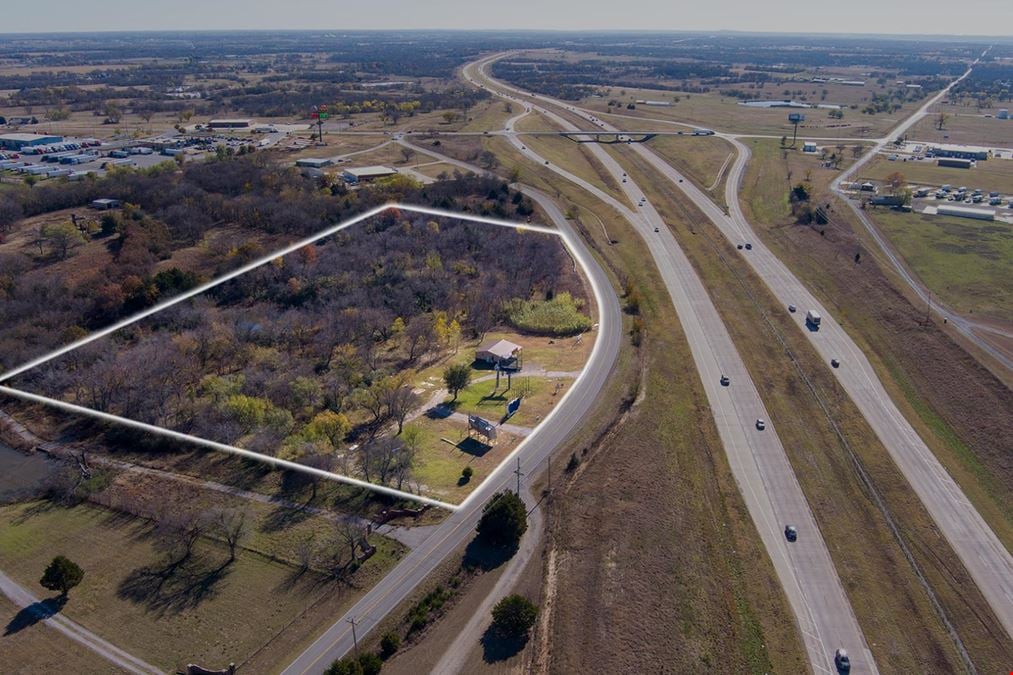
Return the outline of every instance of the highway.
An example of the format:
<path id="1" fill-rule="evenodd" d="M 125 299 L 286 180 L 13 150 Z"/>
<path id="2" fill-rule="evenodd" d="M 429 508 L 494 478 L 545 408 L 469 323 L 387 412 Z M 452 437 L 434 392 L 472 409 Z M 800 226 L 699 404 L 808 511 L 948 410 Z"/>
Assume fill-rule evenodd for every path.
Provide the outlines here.
<path id="1" fill-rule="evenodd" d="M 419 546 L 415 548 L 389 573 L 283 671 L 285 675 L 321 674 L 333 661 L 352 651 L 354 637 L 362 637 L 412 593 L 425 578 L 448 556 L 472 537 L 483 507 L 493 494 L 515 486 L 516 458 L 506 460 Z M 599 314 L 598 335 L 590 358 L 583 372 L 555 408 L 515 452 L 520 461 L 520 469 L 529 479 L 545 468 L 547 459 L 564 443 L 592 410 L 612 370 L 623 339 L 621 312 L 618 299 L 607 277 L 554 202 L 538 191 L 525 189 L 526 193 L 540 205 L 562 233 L 570 249 L 584 261 L 589 279 L 595 291 Z M 530 546 L 529 538 L 539 536 L 539 524 L 533 516 L 532 527 L 522 543 L 522 549 Z M 353 636 L 351 620 L 357 623 Z"/>
<path id="2" fill-rule="evenodd" d="M 726 186 L 726 198 L 730 211 L 728 216 L 701 191 L 649 148 L 637 143 L 631 146 L 663 176 L 684 192 L 732 243 L 751 242 L 753 250 L 740 253 L 784 307 L 793 303 L 800 309 L 792 318 L 828 365 L 831 358 L 840 359 L 842 366 L 831 370 L 870 425 L 970 574 L 1009 635 L 1013 637 L 1013 558 L 925 443 L 895 405 L 862 351 L 815 297 L 759 239 L 742 213 L 738 202 L 738 191 L 748 156 L 745 146 L 733 137 L 728 137 L 739 150 L 739 155 L 731 168 Z M 823 317 L 823 324 L 819 331 L 809 331 L 803 317 L 807 309 L 816 309 Z M 912 118 L 901 124 L 890 137 L 905 132 L 941 94 L 926 103 Z M 577 110 L 577 114 L 593 117 L 592 113 Z M 556 106 L 573 109 L 562 102 L 554 102 Z"/>
<path id="3" fill-rule="evenodd" d="M 815 672 L 836 672 L 832 662 L 835 649 L 845 647 L 852 658 L 854 672 L 876 672 L 876 667 L 810 509 L 776 433 L 776 424 L 768 422 L 763 432 L 756 428 L 757 419 L 770 420 L 759 394 L 706 289 L 663 220 L 634 181 L 611 155 L 595 143 L 587 147 L 622 188 L 633 209 L 577 176 L 544 160 L 516 136 L 507 136 L 521 154 L 587 190 L 619 212 L 645 240 L 666 285 L 686 335 L 734 475 L 797 620 L 810 662 Z M 543 100 L 488 78 L 483 68 L 498 55 L 465 66 L 464 77 L 474 83 L 483 83 L 492 93 L 523 103 L 525 111 L 505 123 L 510 132 L 517 120 L 533 108 L 569 132 L 579 132 L 579 128 L 555 112 L 535 102 Z M 799 534 L 796 543 L 786 542 L 784 526 L 795 525 Z M 722 374 L 731 378 L 729 387 L 719 384 Z"/>

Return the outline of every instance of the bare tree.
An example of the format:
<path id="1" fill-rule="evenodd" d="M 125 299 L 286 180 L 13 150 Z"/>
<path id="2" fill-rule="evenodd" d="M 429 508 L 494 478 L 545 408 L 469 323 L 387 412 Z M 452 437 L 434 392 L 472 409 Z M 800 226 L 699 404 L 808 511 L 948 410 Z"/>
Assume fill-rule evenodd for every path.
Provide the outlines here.
<path id="1" fill-rule="evenodd" d="M 249 533 L 248 516 L 246 510 L 236 509 L 217 509 L 209 516 L 215 532 L 224 540 L 229 550 L 229 558 L 226 564 L 230 564 L 236 560 L 238 548 Z"/>

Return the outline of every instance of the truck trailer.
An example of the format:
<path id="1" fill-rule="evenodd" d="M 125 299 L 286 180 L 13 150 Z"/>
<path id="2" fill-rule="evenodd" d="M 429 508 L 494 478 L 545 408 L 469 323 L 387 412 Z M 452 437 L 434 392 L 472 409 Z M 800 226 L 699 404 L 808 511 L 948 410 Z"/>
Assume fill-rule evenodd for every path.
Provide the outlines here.
<path id="1" fill-rule="evenodd" d="M 806 324 L 814 330 L 818 330 L 820 326 L 821 322 L 821 317 L 819 313 L 814 310 L 808 310 L 806 316 Z"/>

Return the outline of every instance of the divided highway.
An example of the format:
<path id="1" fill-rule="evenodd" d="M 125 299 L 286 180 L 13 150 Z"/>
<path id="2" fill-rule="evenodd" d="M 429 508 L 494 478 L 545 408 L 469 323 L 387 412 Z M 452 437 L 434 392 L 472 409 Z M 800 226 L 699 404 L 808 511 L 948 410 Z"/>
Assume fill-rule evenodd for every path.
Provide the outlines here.
<path id="1" fill-rule="evenodd" d="M 833 653 L 839 647 L 847 648 L 856 672 L 876 672 L 876 668 L 808 504 L 794 474 L 773 425 L 768 422 L 764 431 L 757 428 L 757 419 L 769 419 L 765 407 L 738 352 L 704 286 L 668 228 L 644 194 L 613 157 L 595 143 L 588 146 L 605 169 L 612 174 L 635 210 L 576 175 L 545 161 L 513 134 L 507 137 L 523 155 L 575 183 L 616 209 L 646 241 L 668 290 L 687 338 L 736 480 L 797 619 L 811 665 L 816 672 L 834 672 Z M 522 102 L 526 110 L 507 122 L 508 132 L 519 118 L 534 108 L 569 132 L 582 130 L 553 111 L 533 102 L 541 99 L 489 78 L 483 68 L 498 56 L 466 65 L 463 76 L 473 83 L 482 84 L 501 97 Z M 798 541 L 787 543 L 783 530 L 789 523 L 798 529 Z M 723 374 L 731 379 L 727 387 L 720 383 Z M 551 105 L 567 106 L 547 100 Z"/>
<path id="2" fill-rule="evenodd" d="M 752 242 L 752 251 L 742 250 L 743 258 L 763 280 L 782 305 L 795 304 L 801 309 L 793 318 L 827 364 L 836 357 L 842 365 L 832 371 L 886 448 L 937 525 L 963 563 L 1009 635 L 1013 637 L 1013 558 L 891 399 L 865 355 L 821 303 L 759 239 L 742 213 L 738 202 L 738 191 L 748 156 L 748 149 L 734 137 L 722 135 L 737 147 L 739 154 L 730 171 L 726 185 L 726 198 L 730 211 L 728 216 L 700 190 L 648 147 L 638 143 L 631 146 L 663 176 L 684 192 L 732 243 Z M 592 113 L 537 95 L 524 100 L 538 99 L 575 112 L 605 131 L 617 129 L 599 120 Z M 819 331 L 809 331 L 805 325 L 804 316 L 806 309 L 816 309 L 825 318 Z M 941 94 L 928 102 L 910 119 L 900 125 L 892 137 L 910 127 Z"/>

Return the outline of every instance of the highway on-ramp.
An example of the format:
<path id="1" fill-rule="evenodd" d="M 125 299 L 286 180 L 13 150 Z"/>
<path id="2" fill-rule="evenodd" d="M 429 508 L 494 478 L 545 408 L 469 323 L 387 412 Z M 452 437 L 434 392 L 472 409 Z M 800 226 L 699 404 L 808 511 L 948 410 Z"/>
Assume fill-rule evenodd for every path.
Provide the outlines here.
<path id="1" fill-rule="evenodd" d="M 893 402 L 864 353 L 807 288 L 758 238 L 739 207 L 738 191 L 748 156 L 748 149 L 734 137 L 724 136 L 740 150 L 726 183 L 727 215 L 700 190 L 651 149 L 637 143 L 631 146 L 662 175 L 685 193 L 732 243 L 751 242 L 752 250 L 741 250 L 744 258 L 783 306 L 794 304 L 801 310 L 792 317 L 830 369 L 830 359 L 838 359 L 842 365 L 832 371 L 872 428 L 974 580 L 1009 635 L 1013 637 L 1013 558 L 932 452 Z M 537 98 L 571 110 L 606 130 L 615 129 L 590 113 L 541 96 Z M 807 309 L 815 309 L 824 319 L 818 332 L 806 328 L 804 316 Z M 900 125 L 892 136 L 907 130 L 941 95 L 929 100 L 911 119 Z"/>
<path id="2" fill-rule="evenodd" d="M 512 458 L 500 465 L 428 538 L 415 548 L 390 572 L 284 670 L 285 675 L 320 675 L 333 661 L 352 651 L 355 636 L 361 638 L 412 593 L 424 579 L 450 554 L 472 537 L 483 507 L 493 494 L 515 485 L 516 459 Z M 591 356 L 584 369 L 565 396 L 532 434 L 515 451 L 522 472 L 529 477 L 539 473 L 554 450 L 561 446 L 592 410 L 612 370 L 622 342 L 622 323 L 619 303 L 607 277 L 554 203 L 537 191 L 526 190 L 543 208 L 561 232 L 567 244 L 585 263 L 585 271 L 594 289 L 599 314 L 597 336 Z"/>
<path id="3" fill-rule="evenodd" d="M 851 656 L 854 672 L 876 672 L 876 667 L 813 516 L 773 425 L 768 421 L 765 430 L 757 429 L 757 419 L 770 420 L 759 394 L 706 289 L 666 224 L 634 181 L 612 156 L 595 143 L 586 146 L 622 188 L 632 208 L 585 180 L 545 160 L 516 136 L 506 137 L 525 156 L 587 190 L 624 216 L 648 245 L 685 332 L 734 475 L 797 620 L 810 662 L 815 672 L 836 672 L 832 662 L 835 649 L 845 647 Z M 483 69 L 495 56 L 465 66 L 464 77 L 498 95 L 540 112 L 567 131 L 581 131 L 573 123 L 538 103 L 541 99 L 489 78 Z M 797 527 L 798 541 L 789 544 L 783 532 L 787 524 Z M 720 383 L 722 374 L 731 378 L 728 387 Z M 523 113 L 507 122 L 508 131 Z"/>

